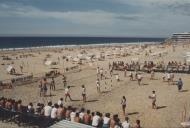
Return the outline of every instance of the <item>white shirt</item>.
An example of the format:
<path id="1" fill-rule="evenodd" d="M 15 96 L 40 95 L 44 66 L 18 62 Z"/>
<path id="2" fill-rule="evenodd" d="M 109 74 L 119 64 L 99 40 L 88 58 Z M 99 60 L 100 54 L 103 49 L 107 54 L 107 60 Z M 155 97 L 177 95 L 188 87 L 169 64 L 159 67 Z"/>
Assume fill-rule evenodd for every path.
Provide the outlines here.
<path id="1" fill-rule="evenodd" d="M 156 94 L 152 94 L 152 99 L 155 100 L 156 100 Z"/>
<path id="2" fill-rule="evenodd" d="M 69 89 L 67 87 L 65 90 L 65 94 L 68 94 L 69 93 Z"/>
<path id="3" fill-rule="evenodd" d="M 48 106 L 45 106 L 44 109 L 44 115 L 46 116 L 50 116 L 51 115 L 52 107 Z"/>
<path id="4" fill-rule="evenodd" d="M 171 78 L 171 77 L 169 73 L 167 75 L 168 80 L 169 79 Z"/>
<path id="5" fill-rule="evenodd" d="M 119 75 L 116 75 L 116 79 L 119 79 Z"/>
<path id="6" fill-rule="evenodd" d="M 75 112 L 71 112 L 70 115 L 71 122 L 74 122 L 74 118 L 76 117 L 76 113 Z"/>
<path id="7" fill-rule="evenodd" d="M 62 103 L 63 106 L 63 101 L 59 100 L 58 103 L 59 107 Z"/>
<path id="8" fill-rule="evenodd" d="M 99 116 L 95 115 L 92 120 L 92 126 L 98 126 L 100 118 Z"/>
<path id="9" fill-rule="evenodd" d="M 82 94 L 86 94 L 86 88 L 82 88 Z"/>
<path id="10" fill-rule="evenodd" d="M 122 123 L 122 127 L 125 128 L 130 128 L 130 124 L 126 121 L 125 121 Z"/>
<path id="11" fill-rule="evenodd" d="M 103 124 L 109 124 L 110 118 L 106 117 L 104 117 L 103 120 Z"/>
<path id="12" fill-rule="evenodd" d="M 51 112 L 51 118 L 53 118 L 53 119 L 57 117 L 57 108 L 53 108 Z"/>
<path id="13" fill-rule="evenodd" d="M 99 68 L 97 68 L 97 74 L 99 74 L 100 70 L 99 72 Z"/>
<path id="14" fill-rule="evenodd" d="M 139 79 L 142 79 L 142 76 L 141 75 L 137 75 L 138 80 Z"/>
<path id="15" fill-rule="evenodd" d="M 121 103 L 122 105 L 126 105 L 126 100 L 122 99 Z"/>
<path id="16" fill-rule="evenodd" d="M 96 84 L 99 88 L 100 84 L 100 83 L 97 79 Z"/>
<path id="17" fill-rule="evenodd" d="M 84 113 L 83 112 L 80 112 L 79 116 L 81 120 L 82 119 L 83 121 Z"/>

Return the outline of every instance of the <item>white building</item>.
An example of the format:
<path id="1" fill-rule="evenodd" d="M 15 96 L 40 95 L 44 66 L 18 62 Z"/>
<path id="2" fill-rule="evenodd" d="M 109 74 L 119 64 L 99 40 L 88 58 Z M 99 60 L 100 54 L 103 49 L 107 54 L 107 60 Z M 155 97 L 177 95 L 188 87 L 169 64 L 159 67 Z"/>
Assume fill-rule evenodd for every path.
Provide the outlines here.
<path id="1" fill-rule="evenodd" d="M 185 32 L 183 33 L 174 33 L 171 38 L 173 42 L 179 42 L 183 43 L 187 42 L 190 43 L 190 32 Z"/>

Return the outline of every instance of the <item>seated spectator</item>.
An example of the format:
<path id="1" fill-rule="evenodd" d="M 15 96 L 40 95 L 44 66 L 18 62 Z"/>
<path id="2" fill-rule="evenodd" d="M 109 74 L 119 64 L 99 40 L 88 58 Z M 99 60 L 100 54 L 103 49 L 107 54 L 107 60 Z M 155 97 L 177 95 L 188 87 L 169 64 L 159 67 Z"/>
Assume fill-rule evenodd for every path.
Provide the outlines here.
<path id="1" fill-rule="evenodd" d="M 100 119 L 100 113 L 98 112 L 96 112 L 96 114 L 92 119 L 92 126 L 94 127 L 98 127 L 98 126 Z"/>
<path id="2" fill-rule="evenodd" d="M 52 118 L 54 122 L 55 121 L 57 120 L 57 116 L 58 104 L 54 104 L 54 106 L 51 112 L 51 120 Z"/>
<path id="3" fill-rule="evenodd" d="M 125 117 L 125 120 L 122 124 L 122 128 L 130 128 L 129 118 L 127 117 Z"/>
<path id="4" fill-rule="evenodd" d="M 136 124 L 135 124 L 134 128 L 141 128 L 140 124 L 140 120 L 136 120 Z"/>
<path id="5" fill-rule="evenodd" d="M 106 113 L 104 118 L 103 119 L 103 127 L 101 128 L 109 128 L 110 126 L 110 113 Z"/>
<path id="6" fill-rule="evenodd" d="M 84 114 L 85 109 L 83 108 L 82 107 L 79 115 L 81 124 L 82 123 L 84 122 L 83 118 L 84 120 L 84 116 L 85 112 Z"/>
<path id="7" fill-rule="evenodd" d="M 27 112 L 33 114 L 34 114 L 34 110 L 33 105 L 32 103 L 29 103 Z"/>
<path id="8" fill-rule="evenodd" d="M 74 119 L 74 122 L 80 123 L 80 120 L 79 113 L 76 113 L 76 115 Z"/>
<path id="9" fill-rule="evenodd" d="M 60 98 L 60 99 L 58 102 L 59 107 L 61 105 L 63 105 L 63 98 Z"/>
<path id="10" fill-rule="evenodd" d="M 88 109 L 86 114 L 84 114 L 84 124 L 89 125 L 91 124 L 91 120 L 90 109 L 89 111 Z"/>
<path id="11" fill-rule="evenodd" d="M 61 104 L 58 109 L 57 112 L 57 116 L 58 120 L 64 119 L 65 113 L 65 109 L 62 104 Z"/>
<path id="12" fill-rule="evenodd" d="M 70 121 L 73 122 L 74 122 L 74 120 L 76 116 L 76 108 L 73 108 L 71 113 L 70 114 Z"/>
<path id="13" fill-rule="evenodd" d="M 67 106 L 69 107 L 67 108 L 65 116 L 66 120 L 70 120 L 70 114 L 72 110 L 72 107 L 71 106 Z"/>
<path id="14" fill-rule="evenodd" d="M 52 102 L 48 102 L 48 105 L 44 107 L 44 116 L 49 117 L 51 116 L 52 106 Z"/>

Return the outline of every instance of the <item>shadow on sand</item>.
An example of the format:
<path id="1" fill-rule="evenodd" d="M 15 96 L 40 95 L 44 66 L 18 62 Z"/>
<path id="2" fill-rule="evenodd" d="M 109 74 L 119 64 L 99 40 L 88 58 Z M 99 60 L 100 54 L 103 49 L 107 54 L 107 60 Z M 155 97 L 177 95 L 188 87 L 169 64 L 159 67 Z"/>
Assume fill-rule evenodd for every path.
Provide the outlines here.
<path id="1" fill-rule="evenodd" d="M 135 115 L 140 113 L 138 112 L 130 112 L 132 113 L 127 113 L 127 115 Z"/>
<path id="2" fill-rule="evenodd" d="M 166 108 L 168 106 L 157 106 L 157 110 L 158 109 Z"/>

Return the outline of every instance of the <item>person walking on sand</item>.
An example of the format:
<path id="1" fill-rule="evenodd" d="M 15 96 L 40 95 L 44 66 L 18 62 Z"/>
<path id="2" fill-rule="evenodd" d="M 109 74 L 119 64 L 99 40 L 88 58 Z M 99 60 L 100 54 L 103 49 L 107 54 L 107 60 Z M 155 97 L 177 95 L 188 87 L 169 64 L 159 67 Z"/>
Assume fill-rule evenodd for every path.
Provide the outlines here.
<path id="1" fill-rule="evenodd" d="M 67 97 L 69 97 L 70 101 L 72 101 L 72 99 L 70 95 L 70 87 L 69 85 L 66 89 L 65 87 L 65 103 L 67 101 Z"/>
<path id="2" fill-rule="evenodd" d="M 177 82 L 178 91 L 180 92 L 181 91 L 183 86 L 183 82 L 181 78 L 179 78 L 179 80 Z"/>
<path id="3" fill-rule="evenodd" d="M 171 74 L 169 73 L 167 73 L 167 80 L 169 86 L 170 84 L 171 78 Z"/>
<path id="4" fill-rule="evenodd" d="M 97 79 L 96 84 L 97 88 L 97 92 L 100 93 L 101 92 L 100 87 L 100 83 L 99 79 Z"/>
<path id="5" fill-rule="evenodd" d="M 119 76 L 119 74 L 116 74 L 116 79 L 118 83 L 120 81 Z"/>
<path id="6" fill-rule="evenodd" d="M 154 78 L 154 76 L 155 74 L 153 69 L 151 72 L 151 75 L 150 80 L 153 80 Z"/>
<path id="7" fill-rule="evenodd" d="M 128 76 L 127 75 L 127 69 L 125 69 L 124 72 L 124 77 Z"/>
<path id="8" fill-rule="evenodd" d="M 138 85 L 141 85 L 142 77 L 140 74 L 137 74 L 137 77 Z"/>
<path id="9" fill-rule="evenodd" d="M 131 71 L 129 75 L 131 82 L 133 79 L 133 73 Z"/>
<path id="10" fill-rule="evenodd" d="M 55 82 L 53 77 L 52 76 L 52 80 L 50 84 L 50 90 L 54 90 L 55 92 Z"/>
<path id="11" fill-rule="evenodd" d="M 121 100 L 121 102 L 123 114 L 125 117 L 125 113 L 126 111 L 125 112 L 126 108 L 126 97 L 124 95 Z"/>
<path id="12" fill-rule="evenodd" d="M 152 99 L 152 109 L 157 109 L 156 102 L 156 96 L 155 91 L 152 91 L 152 95 L 148 97 L 151 99 Z"/>
<path id="13" fill-rule="evenodd" d="M 86 102 L 86 89 L 84 85 L 82 85 L 82 94 L 83 102 Z"/>
<path id="14" fill-rule="evenodd" d="M 63 75 L 63 79 L 62 77 L 64 87 L 65 89 L 67 85 L 66 76 Z"/>

